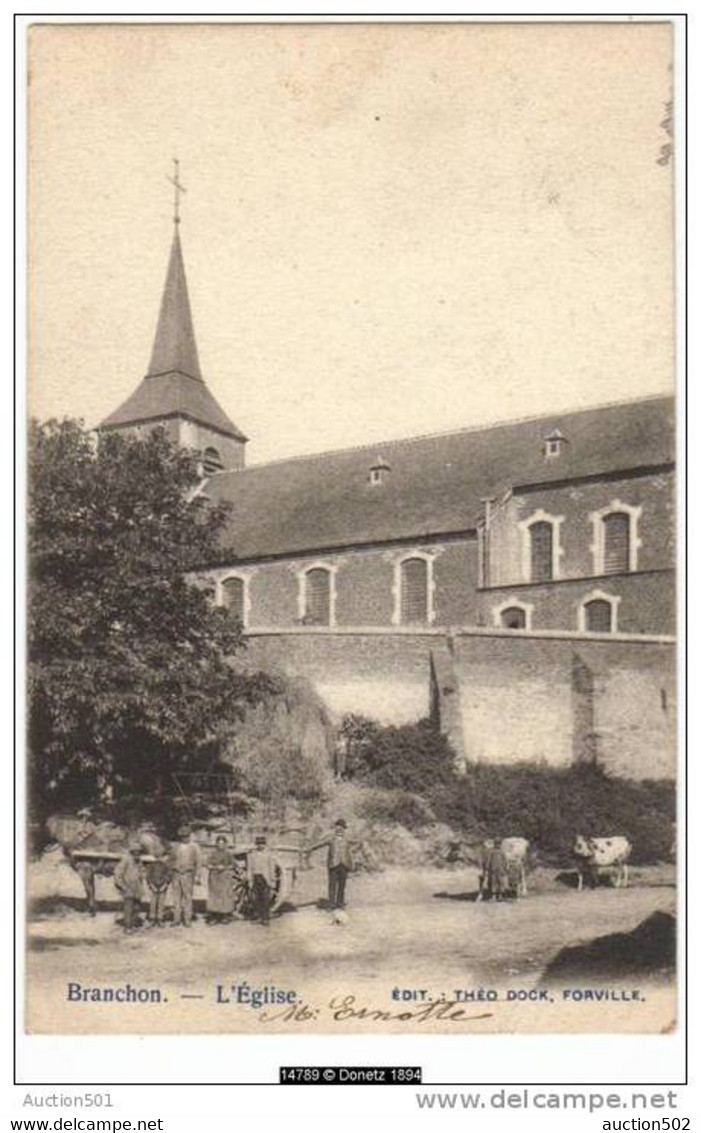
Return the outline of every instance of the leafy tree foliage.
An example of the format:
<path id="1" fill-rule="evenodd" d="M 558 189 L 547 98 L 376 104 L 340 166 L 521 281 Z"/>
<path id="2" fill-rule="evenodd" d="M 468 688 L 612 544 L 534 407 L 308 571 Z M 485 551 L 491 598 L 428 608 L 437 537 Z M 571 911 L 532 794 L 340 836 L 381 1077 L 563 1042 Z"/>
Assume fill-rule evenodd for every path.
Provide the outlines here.
<path id="1" fill-rule="evenodd" d="M 269 678 L 249 671 L 238 656 L 242 647 L 241 627 L 221 608 L 215 607 L 197 569 L 220 561 L 225 510 L 197 493 L 198 475 L 195 457 L 174 446 L 161 429 L 134 438 L 108 433 L 98 442 L 75 420 L 32 423 L 30 441 L 28 665 L 30 769 L 34 792 L 48 806 L 126 791 L 169 789 L 171 771 L 202 767 L 217 756 L 247 704 L 255 703 L 271 689 Z"/>
<path id="2" fill-rule="evenodd" d="M 346 775 L 378 787 L 421 794 L 430 800 L 441 787 L 450 789 L 455 785 L 454 756 L 448 740 L 427 720 L 404 726 L 382 726 L 362 716 L 350 715 L 345 718 L 340 729 L 340 734 L 347 746 Z"/>

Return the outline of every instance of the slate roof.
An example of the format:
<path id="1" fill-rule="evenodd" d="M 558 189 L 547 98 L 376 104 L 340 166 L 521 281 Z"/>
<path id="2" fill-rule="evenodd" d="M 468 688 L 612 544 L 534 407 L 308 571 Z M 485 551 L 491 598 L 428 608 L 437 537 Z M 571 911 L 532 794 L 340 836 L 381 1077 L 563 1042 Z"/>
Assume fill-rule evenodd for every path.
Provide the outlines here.
<path id="1" fill-rule="evenodd" d="M 202 378 L 197 350 L 178 225 L 175 226 L 156 332 L 147 375 L 156 375 L 172 371 L 177 371 L 195 378 Z"/>
<path id="2" fill-rule="evenodd" d="M 156 332 L 148 372 L 135 391 L 111 414 L 101 422 L 100 428 L 107 429 L 177 416 L 184 416 L 236 439 L 246 441 L 246 437 L 224 412 L 205 384 L 201 374 L 178 227 L 175 227 Z"/>
<path id="3" fill-rule="evenodd" d="M 203 381 L 177 372 L 171 372 L 144 378 L 134 392 L 115 411 L 102 421 L 99 427 L 106 429 L 176 416 L 185 417 L 225 434 L 243 441 L 248 440 L 224 412 Z"/>
<path id="4" fill-rule="evenodd" d="M 204 491 L 213 500 L 230 500 L 232 511 L 225 539 L 237 559 L 251 559 L 407 539 L 417 539 L 473 530 L 482 513 L 484 497 L 495 498 L 509 487 L 608 474 L 674 462 L 674 403 L 672 397 L 659 397 L 436 435 L 413 438 L 285 460 L 216 474 L 208 482 Z M 559 457 L 544 457 L 543 440 L 557 428 L 566 439 Z M 371 484 L 369 473 L 379 456 L 390 466 L 381 484 Z"/>

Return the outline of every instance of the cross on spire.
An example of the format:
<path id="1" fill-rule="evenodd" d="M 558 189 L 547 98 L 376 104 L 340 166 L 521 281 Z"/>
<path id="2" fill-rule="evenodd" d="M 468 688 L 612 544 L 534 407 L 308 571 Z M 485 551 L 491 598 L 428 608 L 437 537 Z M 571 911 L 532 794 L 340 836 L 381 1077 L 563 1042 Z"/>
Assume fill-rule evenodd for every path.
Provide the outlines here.
<path id="1" fill-rule="evenodd" d="M 174 169 L 173 176 L 168 176 L 167 179 L 174 187 L 174 222 L 177 226 L 180 222 L 180 212 L 179 210 L 181 194 L 187 191 L 180 181 L 179 168 L 180 164 L 178 159 L 172 158 Z"/>

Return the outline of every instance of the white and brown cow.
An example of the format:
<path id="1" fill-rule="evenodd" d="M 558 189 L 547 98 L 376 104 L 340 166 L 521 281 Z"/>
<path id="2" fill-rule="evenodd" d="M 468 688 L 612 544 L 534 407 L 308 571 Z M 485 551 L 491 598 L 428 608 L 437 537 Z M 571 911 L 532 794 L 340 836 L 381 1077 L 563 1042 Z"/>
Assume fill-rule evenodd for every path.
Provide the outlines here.
<path id="1" fill-rule="evenodd" d="M 527 896 L 526 866 L 528 861 L 530 843 L 526 838 L 520 837 L 506 837 L 501 842 L 500 847 L 506 858 L 509 874 L 514 876 L 516 881 L 516 897 Z"/>
<path id="2" fill-rule="evenodd" d="M 632 851 L 632 844 L 626 836 L 601 837 L 595 838 L 578 835 L 573 848 L 578 878 L 578 891 L 582 891 L 585 879 L 592 885 L 596 884 L 602 872 L 610 873 L 613 885 L 617 888 L 628 886 L 628 860 Z"/>

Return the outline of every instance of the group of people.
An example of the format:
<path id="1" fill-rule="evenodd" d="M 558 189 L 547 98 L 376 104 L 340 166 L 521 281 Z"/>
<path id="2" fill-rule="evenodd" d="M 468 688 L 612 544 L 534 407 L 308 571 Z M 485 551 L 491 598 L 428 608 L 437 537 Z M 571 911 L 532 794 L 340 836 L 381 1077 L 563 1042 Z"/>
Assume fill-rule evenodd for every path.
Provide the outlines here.
<path id="1" fill-rule="evenodd" d="M 245 868 L 238 863 L 224 836 L 218 836 L 212 849 L 206 854 L 196 840 L 193 829 L 186 827 L 179 832 L 179 840 L 166 847 L 156 838 L 143 861 L 143 839 L 132 837 L 115 868 L 114 881 L 123 903 L 123 926 L 126 933 L 133 933 L 139 926 L 139 911 L 144 898 L 148 895 L 148 926 L 156 928 L 165 924 L 167 890 L 172 892 L 173 915 L 171 925 L 189 927 L 193 919 L 194 888 L 203 873 L 207 873 L 206 919 L 208 923 L 229 923 L 240 908 L 242 895 L 251 920 L 268 926 L 275 895 L 281 880 L 282 869 L 263 834 L 256 836 L 254 847 L 247 852 Z M 347 877 L 354 865 L 345 819 L 338 819 L 330 833 L 306 850 L 307 855 L 323 847 L 327 847 L 328 905 L 333 910 L 344 909 Z"/>

